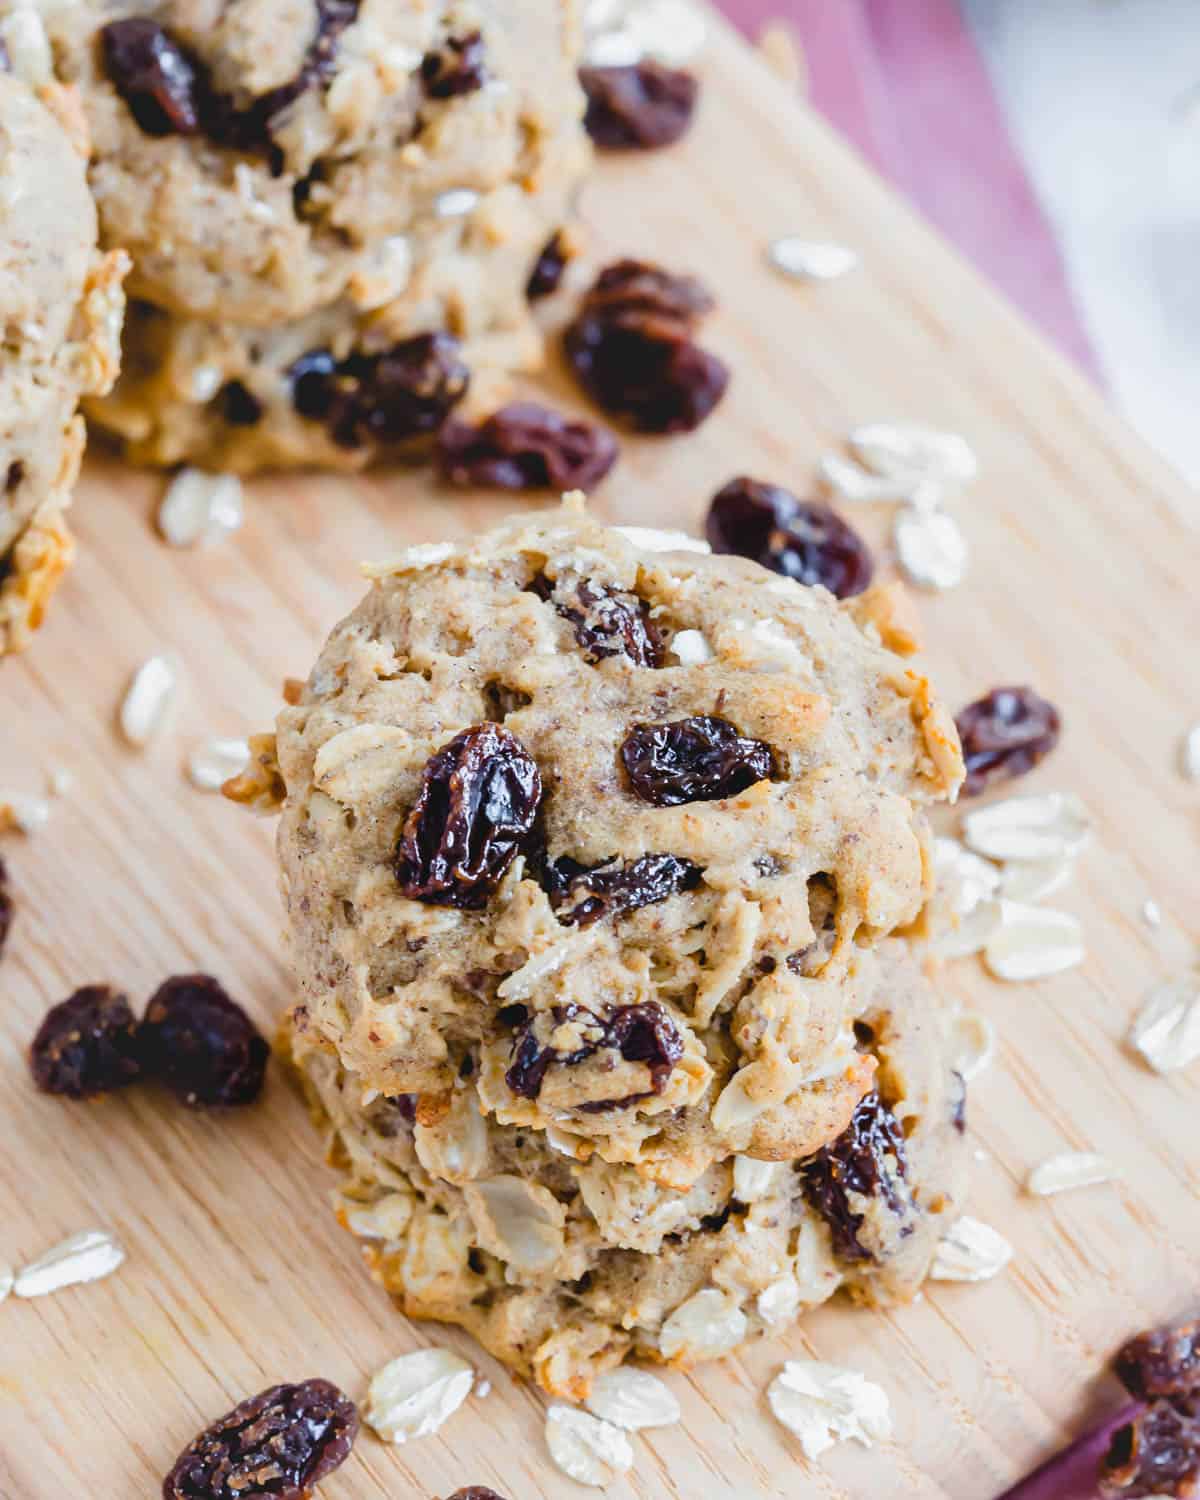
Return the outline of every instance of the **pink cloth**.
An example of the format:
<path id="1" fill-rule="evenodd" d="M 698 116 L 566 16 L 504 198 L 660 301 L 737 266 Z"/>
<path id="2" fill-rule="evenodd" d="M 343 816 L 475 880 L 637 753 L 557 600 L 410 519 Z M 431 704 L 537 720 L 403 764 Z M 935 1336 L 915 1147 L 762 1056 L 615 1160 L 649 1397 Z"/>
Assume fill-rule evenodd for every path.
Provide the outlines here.
<path id="1" fill-rule="evenodd" d="M 1014 146 L 979 52 L 955 0 L 720 0 L 730 17 L 753 37 L 768 20 L 784 20 L 796 28 L 808 61 L 810 95 L 816 107 L 858 148 L 867 160 L 912 200 L 934 226 L 959 247 L 1057 346 L 1095 377 L 1099 368 L 1074 302 L 1056 240 Z"/>

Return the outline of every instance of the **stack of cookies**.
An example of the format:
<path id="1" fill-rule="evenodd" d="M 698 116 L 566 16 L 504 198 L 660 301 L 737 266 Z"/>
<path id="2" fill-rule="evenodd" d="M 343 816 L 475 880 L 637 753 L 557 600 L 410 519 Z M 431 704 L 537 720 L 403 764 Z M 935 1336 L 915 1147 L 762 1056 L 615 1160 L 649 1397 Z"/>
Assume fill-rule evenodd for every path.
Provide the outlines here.
<path id="1" fill-rule="evenodd" d="M 25 12 L 48 31 L 57 76 L 76 90 L 95 146 L 89 175 L 104 245 L 126 249 L 134 260 L 122 376 L 114 393 L 87 408 L 136 461 L 246 472 L 285 464 L 354 469 L 380 458 L 401 458 L 429 438 L 471 385 L 483 400 L 490 376 L 537 364 L 541 347 L 528 313 L 526 287 L 540 254 L 566 219 L 589 158 L 575 68 L 580 44 L 573 0 L 246 0 L 227 7 L 204 0 L 158 0 L 133 6 L 103 0 Z"/>
<path id="2" fill-rule="evenodd" d="M 376 570 L 368 598 L 335 630 L 304 687 L 231 795 L 282 807 L 279 850 L 298 995 L 289 1043 L 344 1179 L 339 1212 L 406 1313 L 465 1325 L 493 1353 L 555 1394 L 580 1397 L 596 1374 L 630 1356 L 683 1364 L 724 1354 L 753 1333 L 780 1326 L 841 1288 L 873 1302 L 912 1295 L 963 1198 L 963 1088 L 949 1061 L 939 1005 L 910 943 L 891 935 L 917 921 L 932 884 L 924 805 L 954 794 L 963 774 L 954 726 L 925 681 L 891 649 L 888 602 L 870 591 L 846 603 L 680 536 L 604 528 L 571 499 L 560 511 L 518 519 L 469 544 L 416 548 Z"/>

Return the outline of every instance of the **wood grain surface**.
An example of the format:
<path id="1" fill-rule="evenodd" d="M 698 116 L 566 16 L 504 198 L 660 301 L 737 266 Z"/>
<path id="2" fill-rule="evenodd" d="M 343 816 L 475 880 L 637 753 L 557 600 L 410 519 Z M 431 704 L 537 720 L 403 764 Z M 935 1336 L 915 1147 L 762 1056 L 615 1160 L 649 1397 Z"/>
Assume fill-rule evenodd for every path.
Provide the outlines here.
<path id="1" fill-rule="evenodd" d="M 971 960 L 948 969 L 945 983 L 996 1022 L 1000 1060 L 973 1088 L 969 1125 L 978 1150 L 971 1209 L 1015 1240 L 1010 1271 L 983 1287 L 933 1286 L 916 1305 L 882 1314 L 826 1307 L 788 1335 L 672 1383 L 684 1406 L 683 1425 L 636 1438 L 637 1468 L 608 1492 L 616 1499 L 888 1496 L 989 1500 L 1117 1395 L 1101 1370 L 1123 1335 L 1200 1301 L 1200 1069 L 1163 1080 L 1131 1060 L 1121 1040 L 1146 988 L 1187 959 L 1195 932 L 1200 796 L 1173 769 L 1178 736 L 1197 717 L 1198 551 L 1186 493 L 1071 371 L 944 249 L 719 24 L 703 61 L 704 112 L 684 147 L 641 160 L 605 163 L 585 197 L 590 269 L 624 251 L 704 274 L 722 299 L 706 337 L 736 372 L 726 404 L 696 436 L 631 443 L 596 505 L 622 521 L 696 527 L 712 491 L 737 471 L 807 489 L 817 457 L 859 420 L 907 418 L 946 424 L 978 446 L 984 477 L 957 506 L 974 552 L 969 582 L 924 609 L 936 673 L 954 704 L 1000 682 L 1032 681 L 1065 709 L 1065 744 L 1029 785 L 1075 789 L 1093 808 L 1099 831 L 1061 905 L 1082 916 L 1090 950 L 1083 968 L 1037 985 L 1000 986 Z M 81 1107 L 35 1095 L 23 1051 L 43 1009 L 85 981 L 112 981 L 140 1004 L 168 973 L 211 970 L 268 1025 L 286 1003 L 269 826 L 187 785 L 181 763 L 197 739 L 267 727 L 285 675 L 305 673 L 325 632 L 362 592 L 356 564 L 405 542 L 466 535 L 500 515 L 502 499 L 445 495 L 420 474 L 286 478 L 254 485 L 243 532 L 210 553 L 170 551 L 151 527 L 161 481 L 93 457 L 75 506 L 81 561 L 30 656 L 0 668 L 0 791 L 37 791 L 56 766 L 76 778 L 44 832 L 3 842 L 21 910 L 0 974 L 0 1259 L 20 1263 L 85 1225 L 111 1226 L 130 1251 L 126 1267 L 106 1282 L 0 1308 L 0 1494 L 7 1500 L 150 1497 L 181 1446 L 205 1423 L 271 1382 L 323 1374 L 360 1396 L 370 1374 L 395 1354 L 436 1341 L 466 1350 L 495 1384 L 430 1439 L 390 1448 L 365 1433 L 349 1463 L 322 1488 L 326 1500 L 425 1500 L 475 1482 L 518 1500 L 583 1494 L 550 1464 L 541 1439 L 543 1400 L 455 1333 L 407 1323 L 368 1279 L 325 1205 L 331 1184 L 301 1106 L 276 1074 L 260 1107 L 220 1119 L 189 1114 L 149 1089 Z M 787 1355 L 810 1354 L 857 1365 L 891 1392 L 895 1442 L 870 1452 L 847 1445 L 811 1467 L 765 1408 L 763 1388 Z M 164 649 L 182 664 L 174 722 L 142 755 L 119 743 L 113 715 L 131 670 Z M 860 248 L 864 268 L 836 285 L 800 289 L 764 267 L 764 245 L 785 231 L 832 238 Z M 1063 1148 L 1101 1150 L 1124 1170 L 1121 1183 L 1038 1201 L 1019 1192 L 1030 1165 Z M 1151 895 L 1167 916 L 1157 933 L 1139 915 Z M 861 513 L 878 540 L 889 517 Z"/>

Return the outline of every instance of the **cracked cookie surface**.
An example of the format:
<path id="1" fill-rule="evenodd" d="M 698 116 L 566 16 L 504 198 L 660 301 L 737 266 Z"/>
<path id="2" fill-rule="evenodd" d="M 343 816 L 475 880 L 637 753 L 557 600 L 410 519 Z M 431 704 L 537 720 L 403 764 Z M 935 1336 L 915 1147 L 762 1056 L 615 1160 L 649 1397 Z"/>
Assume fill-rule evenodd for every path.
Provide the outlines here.
<path id="1" fill-rule="evenodd" d="M 370 595 L 332 634 L 298 702 L 280 715 L 275 749 L 285 799 L 278 841 L 294 968 L 309 1024 L 364 1086 L 388 1095 L 444 1095 L 465 1075 L 497 1125 L 567 1132 L 608 1163 L 634 1165 L 646 1179 L 684 1192 L 734 1151 L 773 1161 L 808 1156 L 847 1129 L 876 1072 L 855 1041 L 846 977 L 859 950 L 916 919 L 931 884 L 924 804 L 952 792 L 962 774 L 953 726 L 922 678 L 886 649 L 855 607 L 734 558 L 650 550 L 569 505 L 515 521 L 462 547 L 418 548 L 377 571 Z M 623 750 L 632 738 L 640 748 L 635 777 Z"/>

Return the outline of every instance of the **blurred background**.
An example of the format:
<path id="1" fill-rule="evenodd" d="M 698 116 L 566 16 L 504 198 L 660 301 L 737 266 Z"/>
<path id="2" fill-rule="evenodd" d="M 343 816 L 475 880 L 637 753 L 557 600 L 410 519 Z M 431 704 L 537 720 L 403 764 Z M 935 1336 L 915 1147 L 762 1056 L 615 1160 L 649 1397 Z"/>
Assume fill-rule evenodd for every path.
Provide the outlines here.
<path id="1" fill-rule="evenodd" d="M 1200 0 L 719 0 L 732 19 L 779 60 L 792 42 L 803 86 L 816 107 L 1071 358 L 1105 388 L 1120 411 L 1195 485 L 1200 479 Z"/>

